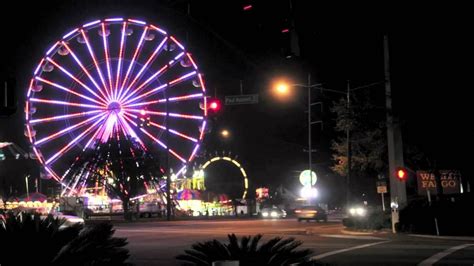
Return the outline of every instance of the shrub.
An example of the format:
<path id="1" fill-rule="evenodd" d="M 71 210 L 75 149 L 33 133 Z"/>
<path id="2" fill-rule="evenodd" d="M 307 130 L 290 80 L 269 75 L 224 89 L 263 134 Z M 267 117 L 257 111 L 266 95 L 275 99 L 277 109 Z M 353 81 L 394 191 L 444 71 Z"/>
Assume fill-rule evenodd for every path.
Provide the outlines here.
<path id="1" fill-rule="evenodd" d="M 177 256 L 177 259 L 192 265 L 212 265 L 212 262 L 224 260 L 235 260 L 239 261 L 241 266 L 252 265 L 285 265 L 305 263 L 310 263 L 310 256 L 314 253 L 308 249 L 296 249 L 303 243 L 292 238 L 283 239 L 280 237 L 273 238 L 259 245 L 262 235 L 250 236 L 245 236 L 241 238 L 240 242 L 235 234 L 228 235 L 229 243 L 223 243 L 217 240 L 194 243 L 191 250 L 185 250 L 185 254 Z"/>

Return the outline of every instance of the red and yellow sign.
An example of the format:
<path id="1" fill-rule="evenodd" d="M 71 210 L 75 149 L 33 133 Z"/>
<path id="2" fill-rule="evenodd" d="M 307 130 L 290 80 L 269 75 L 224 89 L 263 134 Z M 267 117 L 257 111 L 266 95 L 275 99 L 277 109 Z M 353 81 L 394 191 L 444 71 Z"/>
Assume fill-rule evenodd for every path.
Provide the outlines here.
<path id="1" fill-rule="evenodd" d="M 460 173 L 457 171 L 443 170 L 438 172 L 440 180 L 439 181 L 442 188 L 443 194 L 451 194 L 460 193 Z M 417 171 L 418 193 L 421 195 L 426 195 L 428 189 L 432 195 L 437 194 L 437 182 L 435 173 L 431 171 Z"/>

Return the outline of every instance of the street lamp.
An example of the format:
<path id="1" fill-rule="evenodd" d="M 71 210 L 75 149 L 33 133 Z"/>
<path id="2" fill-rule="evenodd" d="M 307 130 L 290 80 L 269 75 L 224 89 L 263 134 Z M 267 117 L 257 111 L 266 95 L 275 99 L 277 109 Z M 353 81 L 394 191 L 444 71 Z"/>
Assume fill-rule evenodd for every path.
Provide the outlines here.
<path id="1" fill-rule="evenodd" d="M 230 136 L 230 132 L 226 129 L 223 129 L 220 133 L 222 137 L 227 138 Z"/>

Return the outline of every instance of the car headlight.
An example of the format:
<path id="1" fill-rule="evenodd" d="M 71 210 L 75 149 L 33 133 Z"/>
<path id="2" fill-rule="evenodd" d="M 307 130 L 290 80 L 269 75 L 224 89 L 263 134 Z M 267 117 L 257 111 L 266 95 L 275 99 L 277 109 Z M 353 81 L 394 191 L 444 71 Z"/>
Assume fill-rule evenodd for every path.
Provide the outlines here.
<path id="1" fill-rule="evenodd" d="M 278 217 L 278 213 L 274 211 L 272 211 L 270 215 L 272 216 L 270 217 Z"/>
<path id="2" fill-rule="evenodd" d="M 269 215 L 269 213 L 267 212 L 263 212 L 262 215 L 264 217 L 268 217 Z"/>
<path id="3" fill-rule="evenodd" d="M 356 213 L 356 209 L 355 208 L 351 208 L 349 211 L 349 212 L 351 215 L 355 215 Z"/>
<path id="4" fill-rule="evenodd" d="M 358 208 L 355 210 L 357 215 L 361 216 L 365 216 L 366 212 L 366 210 L 362 208 Z"/>

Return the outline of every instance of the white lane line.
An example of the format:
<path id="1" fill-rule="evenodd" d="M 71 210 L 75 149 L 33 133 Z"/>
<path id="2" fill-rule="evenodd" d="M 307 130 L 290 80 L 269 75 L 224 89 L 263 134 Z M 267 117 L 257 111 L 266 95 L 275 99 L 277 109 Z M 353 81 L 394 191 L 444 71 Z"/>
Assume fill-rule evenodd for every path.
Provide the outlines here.
<path id="1" fill-rule="evenodd" d="M 318 236 L 324 237 L 331 238 L 354 239 L 367 240 L 385 240 L 387 239 L 373 236 L 353 235 L 348 235 L 330 234 L 322 234 Z"/>
<path id="2" fill-rule="evenodd" d="M 383 241 L 372 243 L 360 245 L 349 248 L 337 250 L 321 254 L 314 256 L 311 259 L 317 260 L 320 259 L 337 254 L 354 250 L 365 248 L 377 245 L 387 243 L 392 241 L 390 240 L 386 241 Z"/>
<path id="3" fill-rule="evenodd" d="M 440 260 L 445 257 L 457 251 L 465 248 L 470 246 L 474 246 L 474 244 L 463 244 L 465 245 L 454 246 L 450 248 L 436 254 L 426 259 L 418 264 L 419 266 L 423 266 L 432 265 Z"/>

